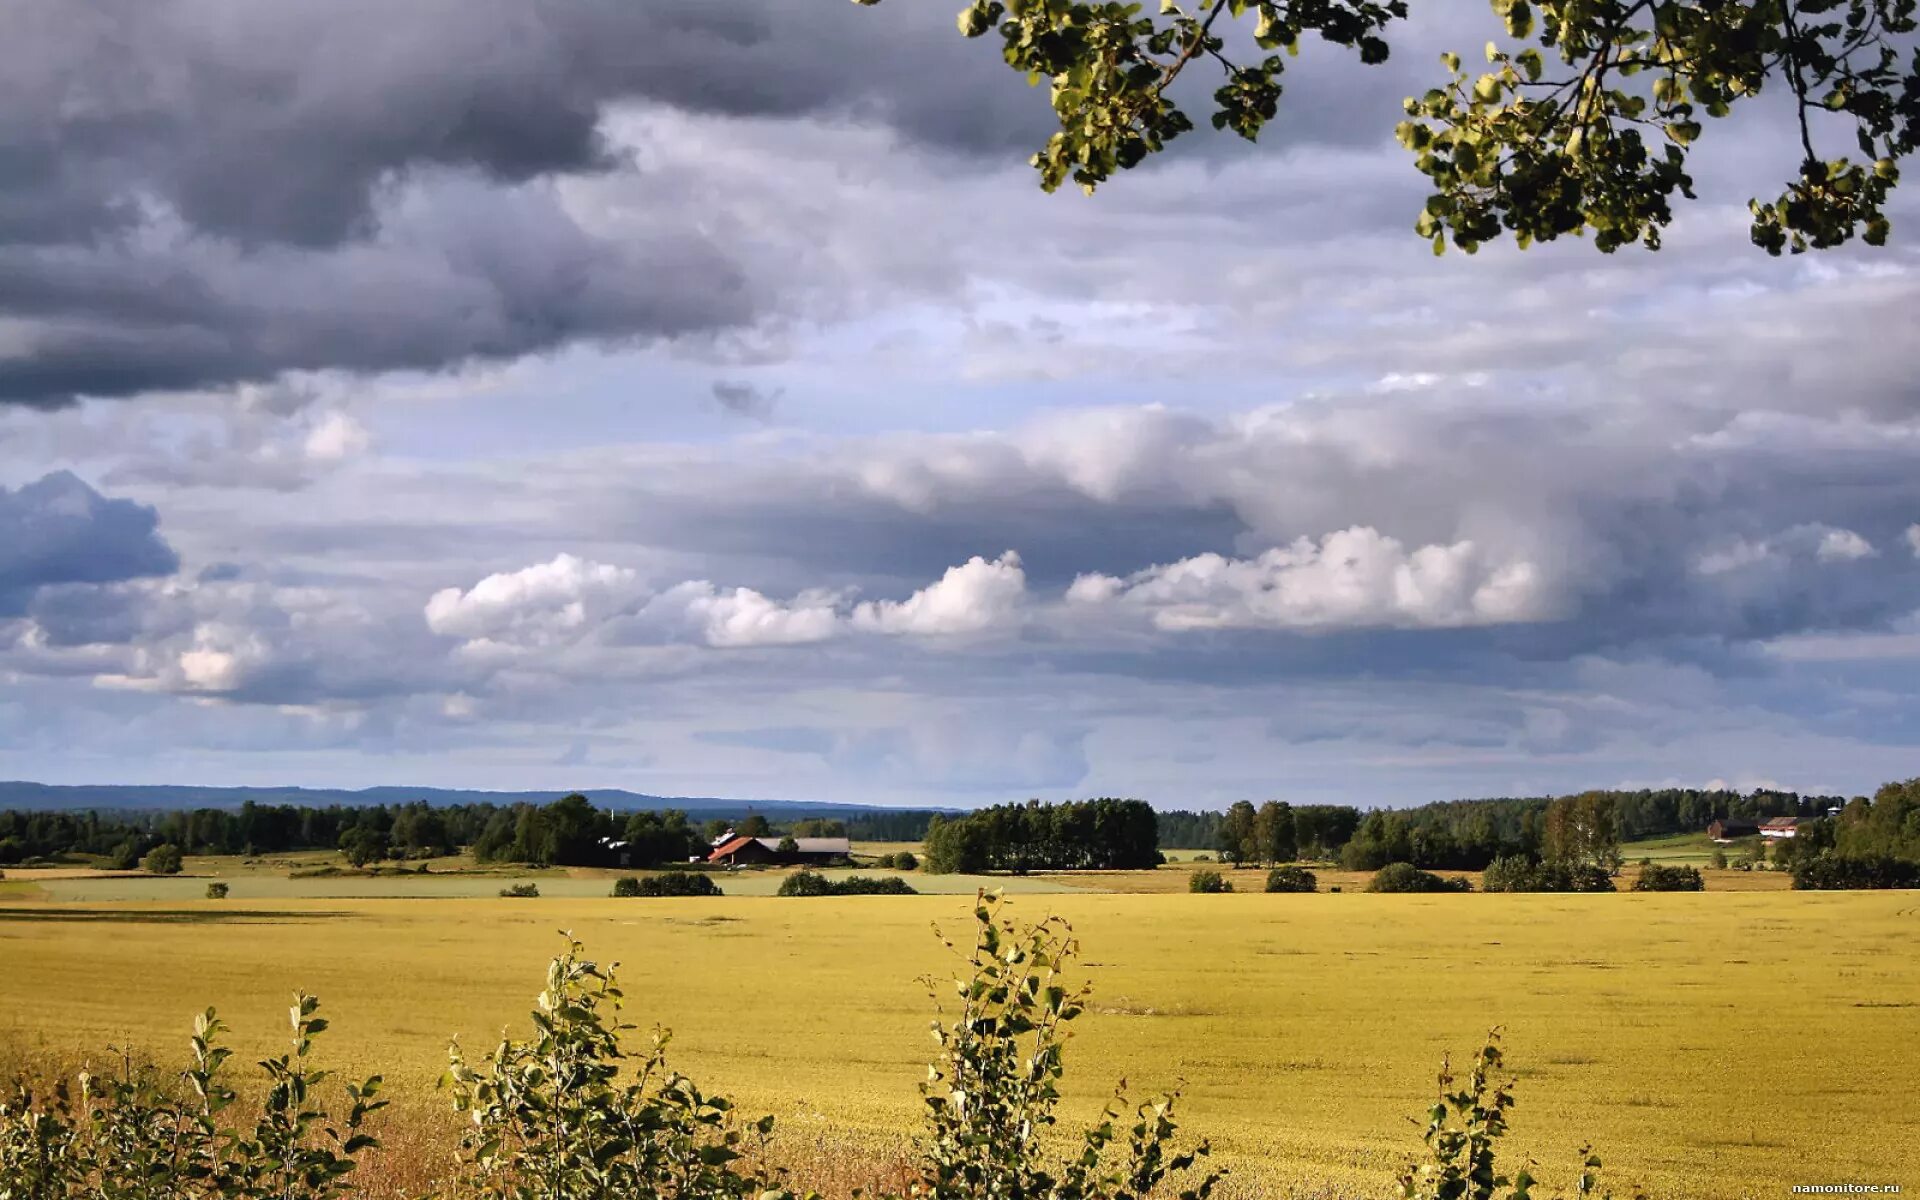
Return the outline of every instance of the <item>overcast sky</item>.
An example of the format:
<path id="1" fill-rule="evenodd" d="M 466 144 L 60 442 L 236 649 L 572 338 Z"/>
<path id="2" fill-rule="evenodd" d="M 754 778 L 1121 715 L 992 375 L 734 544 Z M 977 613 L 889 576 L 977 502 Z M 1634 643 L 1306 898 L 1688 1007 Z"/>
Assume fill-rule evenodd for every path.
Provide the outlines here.
<path id="1" fill-rule="evenodd" d="M 1403 29 L 1389 65 L 1365 71 L 1308 46 L 1276 126 L 1256 149 L 1201 133 L 1095 196 L 1040 194 L 1024 159 L 1046 134 L 1046 100 L 952 28 L 954 0 L 894 0 L 874 10 L 826 0 L 19 0 L 0 51 L 0 776 L 62 782 L 628 788 L 655 793 L 966 804 L 1111 793 L 1194 807 L 1262 797 L 1377 804 L 1613 786 L 1763 784 L 1852 793 L 1920 773 L 1920 211 L 1904 199 L 1891 246 L 1773 260 L 1746 244 L 1746 198 L 1776 191 L 1795 153 L 1770 113 L 1708 133 L 1699 191 L 1658 254 L 1568 244 L 1436 259 L 1410 231 L 1422 183 L 1390 136 L 1401 96 L 1428 85 L 1439 49 L 1478 47 L 1491 20 L 1470 4 Z"/>

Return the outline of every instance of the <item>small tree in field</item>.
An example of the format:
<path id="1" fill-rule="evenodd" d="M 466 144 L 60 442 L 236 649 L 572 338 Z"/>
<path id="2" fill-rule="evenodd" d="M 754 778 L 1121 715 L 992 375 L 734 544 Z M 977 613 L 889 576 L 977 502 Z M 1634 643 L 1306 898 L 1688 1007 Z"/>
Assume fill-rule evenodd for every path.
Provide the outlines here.
<path id="1" fill-rule="evenodd" d="M 162 875 L 170 875 L 179 874 L 183 868 L 183 858 L 179 847 L 169 843 L 156 847 L 140 860 L 141 869 L 151 874 Z"/>
<path id="2" fill-rule="evenodd" d="M 1266 880 L 1265 891 L 1269 893 L 1311 893 L 1317 891 L 1317 879 L 1313 872 L 1294 866 L 1278 867 L 1269 872 Z"/>
<path id="3" fill-rule="evenodd" d="M 770 1116 L 740 1124 L 726 1099 L 707 1095 L 666 1063 L 667 1034 L 656 1031 L 650 1050 L 635 1060 L 622 1051 L 621 1036 L 634 1028 L 617 1020 L 623 997 L 612 972 L 585 958 L 583 946 L 569 939 L 567 951 L 551 963 L 527 1042 L 505 1038 L 485 1061 L 471 1062 L 455 1043 L 446 1080 L 457 1108 L 471 1117 L 458 1154 L 462 1195 L 500 1200 L 623 1200 L 628 1197 L 677 1197 L 712 1200 L 746 1197 L 775 1200 L 788 1197 L 779 1177 L 747 1162 L 746 1154 L 761 1149 L 774 1124 Z"/>
<path id="4" fill-rule="evenodd" d="M 226 899 L 229 894 L 229 885 L 222 881 L 208 883 L 205 894 L 207 899 L 220 900 Z"/>
<path id="5" fill-rule="evenodd" d="M 1059 1163 L 1050 1162 L 1045 1147 L 1056 1116 L 1068 1024 L 1084 1013 L 1090 989 L 1069 987 L 1062 972 L 1079 950 L 1069 924 L 1055 916 L 1024 928 L 1000 916 L 1000 896 L 982 892 L 974 913 L 974 938 L 966 976 L 953 982 L 960 1006 L 948 1021 L 933 1023 L 939 1053 L 921 1090 L 928 1115 L 911 1195 L 922 1200 L 1144 1200 L 1150 1193 L 1180 1200 L 1206 1200 L 1222 1174 L 1208 1171 L 1177 1193 L 1156 1190 L 1209 1155 L 1208 1144 L 1176 1151 L 1175 1094 L 1134 1103 L 1119 1089 L 1098 1122 L 1081 1133 L 1078 1151 Z"/>
<path id="6" fill-rule="evenodd" d="M 1223 876 L 1221 872 L 1211 869 L 1202 869 L 1190 873 L 1188 881 L 1188 890 L 1193 893 L 1202 894 L 1217 894 L 1234 892 L 1233 883 Z"/>

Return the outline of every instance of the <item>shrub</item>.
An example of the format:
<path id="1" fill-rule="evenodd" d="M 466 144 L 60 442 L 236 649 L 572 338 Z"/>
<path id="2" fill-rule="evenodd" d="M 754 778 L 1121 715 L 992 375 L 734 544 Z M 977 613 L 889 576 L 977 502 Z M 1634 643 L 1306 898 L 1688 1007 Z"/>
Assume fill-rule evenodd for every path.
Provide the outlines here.
<path id="1" fill-rule="evenodd" d="M 1098 1121 L 1073 1140 L 1052 1132 L 1064 1069 L 1065 1026 L 1084 1013 L 1091 991 L 1085 984 L 1070 990 L 1062 972 L 1079 951 L 1070 926 L 1056 916 L 1024 928 L 1001 918 L 999 896 L 982 893 L 975 910 L 975 938 L 968 979 L 955 981 L 960 1008 L 933 1028 L 938 1048 L 927 1082 L 920 1084 L 926 1123 L 909 1195 L 930 1200 L 1031 1197 L 1037 1200 L 1130 1200 L 1156 1192 L 1173 1200 L 1207 1200 L 1221 1175 L 1211 1171 L 1177 1193 L 1159 1188 L 1171 1176 L 1192 1170 L 1211 1150 L 1205 1141 L 1183 1152 L 1175 1147 L 1177 1092 L 1133 1103 L 1119 1090 Z M 1049 1160 L 1048 1146 L 1064 1142 L 1067 1155 L 1058 1163 Z"/>
<path id="2" fill-rule="evenodd" d="M 808 870 L 802 870 L 784 878 L 776 894 L 783 897 L 825 896 L 833 894 L 833 885 L 820 873 Z"/>
<path id="3" fill-rule="evenodd" d="M 120 871 L 132 871 L 140 866 L 140 857 L 137 845 L 131 841 L 121 841 L 109 853 L 105 869 Z"/>
<path id="4" fill-rule="evenodd" d="M 1793 871 L 1793 885 L 1795 889 L 1820 890 L 1920 888 L 1920 863 L 1885 855 L 1844 855 L 1831 850 L 1800 861 Z"/>
<path id="5" fill-rule="evenodd" d="M 1205 863 L 1213 861 L 1213 855 L 1204 852 L 1194 855 L 1191 861 L 1198 863 Z"/>
<path id="6" fill-rule="evenodd" d="M 704 873 L 685 871 L 674 871 L 640 878 L 632 895 L 642 897 L 667 897 L 718 896 L 724 894 L 710 877 Z"/>
<path id="7" fill-rule="evenodd" d="M 1717 848 L 1712 851 L 1709 862 L 1711 867 L 1715 869 L 1726 869 L 1728 865 L 1728 859 L 1724 849 Z"/>
<path id="8" fill-rule="evenodd" d="M 1482 888 L 1488 892 L 1612 892 L 1617 890 L 1611 875 L 1602 867 L 1589 863 L 1535 862 L 1522 855 L 1496 857 L 1483 873 Z"/>
<path id="9" fill-rule="evenodd" d="M 753 1165 L 774 1125 L 770 1116 L 741 1125 L 725 1099 L 708 1095 L 666 1064 L 667 1033 L 659 1031 L 629 1081 L 622 1080 L 627 1061 L 620 1038 L 634 1027 L 617 1021 L 622 995 L 611 972 L 584 958 L 581 944 L 569 940 L 567 951 L 551 963 L 527 1042 L 506 1038 L 485 1059 L 470 1063 L 456 1044 L 450 1052 L 449 1082 L 455 1108 L 468 1116 L 456 1163 L 463 1196 L 516 1200 L 540 1198 L 677 1196 L 703 1198 L 782 1197 L 778 1176 Z"/>
<path id="10" fill-rule="evenodd" d="M 892 856 L 894 869 L 905 872 L 912 872 L 918 870 L 919 864 L 917 856 L 910 852 L 902 851 Z"/>
<path id="11" fill-rule="evenodd" d="M 530 882 L 514 884 L 500 890 L 499 895 L 503 898 L 536 898 L 540 895 L 537 884 Z"/>
<path id="12" fill-rule="evenodd" d="M 830 894 L 837 895 L 916 895 L 918 891 L 898 876 L 872 877 L 855 875 L 829 884 Z"/>
<path id="13" fill-rule="evenodd" d="M 856 875 L 834 882 L 814 871 L 800 871 L 790 876 L 782 882 L 777 894 L 783 896 L 907 895 L 919 894 L 906 881 L 896 876 L 877 877 Z"/>
<path id="14" fill-rule="evenodd" d="M 172 875 L 180 873 L 183 868 L 182 854 L 178 846 L 169 843 L 156 847 L 140 860 L 140 867 L 148 873 L 159 875 Z"/>
<path id="15" fill-rule="evenodd" d="M 1218 871 L 1211 869 L 1201 869 L 1191 873 L 1188 882 L 1189 891 L 1193 893 L 1212 894 L 1230 893 L 1234 891 L 1233 884 Z"/>
<path id="16" fill-rule="evenodd" d="M 1392 863 L 1380 869 L 1369 882 L 1366 891 L 1377 893 L 1431 893 L 1472 891 L 1471 884 L 1464 878 L 1450 879 L 1417 868 L 1407 863 Z"/>
<path id="17" fill-rule="evenodd" d="M 300 993 L 292 1006 L 290 1051 L 259 1063 L 267 1077 L 250 1129 L 228 1124 L 224 1115 L 238 1097 L 222 1071 L 232 1052 L 218 1043 L 225 1028 L 211 1008 L 195 1019 L 191 1063 L 184 1072 L 165 1074 L 124 1057 L 116 1074 L 80 1077 L 77 1096 L 63 1081 L 45 1089 L 19 1078 L 0 1097 L 0 1195 L 52 1200 L 165 1197 L 226 1200 L 278 1197 L 325 1200 L 352 1195 L 357 1154 L 380 1143 L 365 1130 L 369 1116 L 386 1105 L 377 1099 L 380 1076 L 344 1089 L 350 1106 L 338 1121 L 318 1096 L 329 1073 L 309 1064 L 314 1040 L 326 1027 L 315 998 Z"/>
<path id="18" fill-rule="evenodd" d="M 225 882 L 216 881 L 208 884 L 205 893 L 206 899 L 219 900 L 227 899 L 229 893 L 229 885 Z"/>
<path id="19" fill-rule="evenodd" d="M 1266 879 L 1265 891 L 1269 893 L 1311 893 L 1317 891 L 1317 878 L 1313 873 L 1300 867 L 1288 866 L 1277 868 L 1269 872 Z"/>
<path id="20" fill-rule="evenodd" d="M 632 876 L 625 876 L 615 880 L 611 892 L 612 898 L 623 898 L 638 897 L 641 893 L 639 879 Z"/>
<path id="21" fill-rule="evenodd" d="M 1704 891 L 1704 883 L 1700 872 L 1694 867 L 1682 865 L 1650 865 L 1644 867 L 1632 886 L 1632 890 L 1645 892 L 1658 891 Z"/>

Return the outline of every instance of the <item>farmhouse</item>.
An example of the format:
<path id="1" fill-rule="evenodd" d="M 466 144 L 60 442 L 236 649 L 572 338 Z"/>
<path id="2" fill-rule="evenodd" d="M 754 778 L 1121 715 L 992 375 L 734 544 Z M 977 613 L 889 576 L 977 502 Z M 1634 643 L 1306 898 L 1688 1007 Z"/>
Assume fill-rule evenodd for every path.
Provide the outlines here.
<path id="1" fill-rule="evenodd" d="M 1707 832 L 1710 839 L 1717 843 L 1729 843 L 1739 838 L 1756 836 L 1760 831 L 1760 827 L 1756 823 L 1727 819 L 1720 819 L 1712 822 L 1708 827 Z"/>
<path id="2" fill-rule="evenodd" d="M 1790 839 L 1796 836 L 1797 827 L 1801 819 L 1796 817 L 1774 817 L 1760 824 L 1759 831 L 1761 837 L 1771 839 Z"/>
<path id="3" fill-rule="evenodd" d="M 783 839 L 775 837 L 733 836 L 718 843 L 707 857 L 709 862 L 731 865 L 760 864 L 824 864 L 847 859 L 852 852 L 849 838 L 809 838 Z M 782 852 L 781 847 L 783 840 L 792 840 L 795 848 Z"/>

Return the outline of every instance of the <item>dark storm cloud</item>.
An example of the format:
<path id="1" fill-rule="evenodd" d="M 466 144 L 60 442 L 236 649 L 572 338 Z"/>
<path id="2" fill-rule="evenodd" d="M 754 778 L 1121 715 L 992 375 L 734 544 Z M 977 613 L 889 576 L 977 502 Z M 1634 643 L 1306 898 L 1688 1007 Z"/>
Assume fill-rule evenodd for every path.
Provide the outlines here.
<path id="1" fill-rule="evenodd" d="M 701 230 L 701 211 L 647 211 L 639 231 L 589 230 L 543 190 L 548 178 L 628 168 L 604 135 L 610 105 L 647 101 L 694 113 L 785 116 L 862 114 L 899 122 L 910 138 L 953 147 L 1011 136 L 1011 113 L 954 104 L 968 80 L 995 72 L 924 5 L 867 15 L 848 5 L 688 0 L 424 0 L 399 6 L 367 0 L 256 5 L 237 0 L 114 0 L 98 6 L 31 0 L 10 13 L 0 72 L 0 314 L 18 327 L 0 358 L 0 401 L 54 407 L 78 398 L 218 386 L 301 369 L 431 369 L 474 359 L 508 359 L 578 340 L 673 338 L 742 326 L 766 314 L 772 298 L 745 292 L 739 266 Z M 942 80 L 938 96 L 908 83 Z"/>
<path id="2" fill-rule="evenodd" d="M 1053 119 L 1044 98 L 1006 70 L 993 46 L 960 38 L 943 0 L 900 0 L 871 10 L 813 0 L 414 0 L 299 0 L 266 6 L 238 0 L 27 0 L 12 11 L 0 68 L 0 312 L 20 329 L 0 358 L 0 401 L 54 407 L 80 397 L 205 388 L 328 366 L 367 373 L 513 358 L 579 340 L 671 338 L 737 328 L 782 312 L 783 298 L 748 288 L 732 251 L 709 235 L 695 188 L 638 188 L 642 233 L 590 229 L 540 190 L 553 178 L 632 170 L 635 163 L 606 134 L 609 111 L 632 103 L 703 116 L 848 120 L 892 129 L 900 149 L 964 156 L 976 169 L 1010 169 L 1045 139 Z M 1425 18 L 1404 27 L 1405 53 L 1386 71 L 1362 72 L 1337 48 L 1311 45 L 1292 78 L 1302 118 L 1287 127 L 1285 142 L 1377 142 L 1429 54 L 1468 23 Z"/>
<path id="3" fill-rule="evenodd" d="M 13 491 L 0 485 L 0 617 L 21 615 L 38 590 L 65 584 L 103 584 L 171 574 L 178 568 L 178 558 L 159 534 L 156 510 L 129 500 L 104 497 L 73 474 L 61 470 Z"/>

